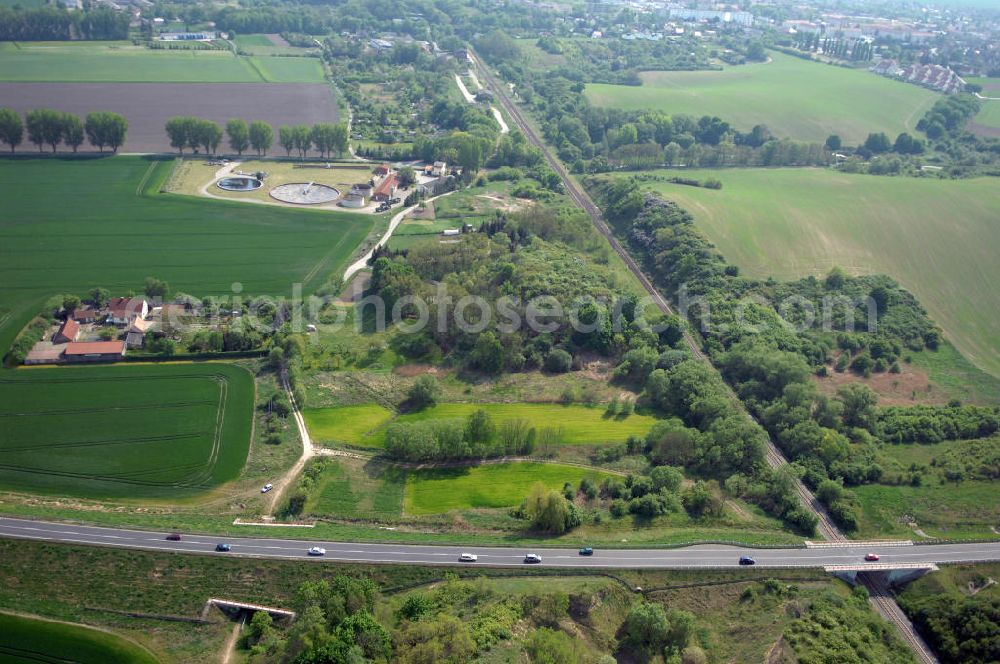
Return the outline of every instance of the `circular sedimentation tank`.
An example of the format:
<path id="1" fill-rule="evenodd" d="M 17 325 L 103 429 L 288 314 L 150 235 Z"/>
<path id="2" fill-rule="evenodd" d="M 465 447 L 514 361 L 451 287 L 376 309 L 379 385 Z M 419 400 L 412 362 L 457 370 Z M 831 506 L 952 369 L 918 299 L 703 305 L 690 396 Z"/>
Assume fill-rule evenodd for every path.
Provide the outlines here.
<path id="1" fill-rule="evenodd" d="M 283 202 L 304 205 L 312 205 L 332 202 L 340 197 L 340 192 L 335 188 L 327 185 L 311 182 L 307 183 L 288 183 L 276 186 L 269 191 L 271 197 Z"/>
<path id="2" fill-rule="evenodd" d="M 239 192 L 252 191 L 260 188 L 263 184 L 261 180 L 252 176 L 230 176 L 219 179 L 216 183 L 218 187 L 224 190 Z"/>

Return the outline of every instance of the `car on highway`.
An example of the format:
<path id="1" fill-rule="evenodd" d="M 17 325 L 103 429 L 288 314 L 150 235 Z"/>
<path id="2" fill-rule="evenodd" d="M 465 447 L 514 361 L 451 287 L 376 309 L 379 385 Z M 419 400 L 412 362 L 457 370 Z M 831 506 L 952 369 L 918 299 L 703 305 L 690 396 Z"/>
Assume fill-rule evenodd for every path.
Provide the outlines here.
<path id="1" fill-rule="evenodd" d="M 476 554 L 468 553 L 462 553 L 459 558 L 459 562 L 475 562 L 478 560 L 478 556 Z"/>
<path id="2" fill-rule="evenodd" d="M 536 554 L 530 553 L 525 555 L 523 562 L 527 564 L 534 564 L 542 562 L 541 557 Z"/>
<path id="3" fill-rule="evenodd" d="M 326 552 L 325 548 L 315 546 L 308 549 L 308 555 L 313 556 L 324 556 Z"/>
<path id="4" fill-rule="evenodd" d="M 739 565 L 755 565 L 756 561 L 752 557 L 743 555 L 745 556 L 740 556 L 739 561 Z"/>
<path id="5" fill-rule="evenodd" d="M 180 541 L 182 538 L 180 533 L 174 532 L 169 534 L 168 534 L 165 539 L 171 541 Z"/>
<path id="6" fill-rule="evenodd" d="M 585 556 L 589 556 L 593 555 L 594 551 L 592 547 L 584 547 L 579 550 L 579 555 Z"/>
<path id="7" fill-rule="evenodd" d="M 231 545 L 227 543 L 218 543 L 215 548 L 215 552 L 231 552 Z"/>
<path id="8" fill-rule="evenodd" d="M 880 560 L 880 556 L 877 554 L 872 552 L 865 555 L 864 559 L 871 562 L 878 561 Z"/>
<path id="9" fill-rule="evenodd" d="M 271 483 L 267 483 L 262 487 L 261 492 L 262 493 L 266 493 L 272 490 L 273 488 L 273 484 Z"/>

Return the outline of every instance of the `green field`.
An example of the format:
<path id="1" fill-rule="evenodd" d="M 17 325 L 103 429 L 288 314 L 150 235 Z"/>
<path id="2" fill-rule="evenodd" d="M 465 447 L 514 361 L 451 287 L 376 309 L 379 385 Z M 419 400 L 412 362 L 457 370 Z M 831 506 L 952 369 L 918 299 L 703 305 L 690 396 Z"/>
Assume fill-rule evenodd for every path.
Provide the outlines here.
<path id="1" fill-rule="evenodd" d="M 184 82 L 229 83 L 262 82 L 307 83 L 324 81 L 320 60 L 313 58 L 246 57 L 233 55 L 230 51 L 148 49 L 125 42 L 0 42 L 0 81 L 13 82 Z"/>
<path id="2" fill-rule="evenodd" d="M 997 130 L 997 132 L 991 132 L 991 135 L 996 135 L 1000 130 L 1000 100 L 984 100 L 980 102 L 981 104 L 981 109 L 977 115 L 973 118 L 972 124 Z M 1000 92 L 986 93 L 993 96 L 1000 96 Z"/>
<path id="3" fill-rule="evenodd" d="M 859 144 L 871 132 L 883 131 L 893 137 L 904 131 L 912 131 L 923 114 L 939 96 L 923 88 L 860 71 L 806 61 L 770 51 L 772 62 L 731 67 L 718 71 L 643 72 L 643 86 L 588 84 L 585 93 L 594 106 L 630 109 L 653 109 L 672 114 L 719 116 L 744 132 L 757 124 L 766 124 L 776 136 L 822 142 L 831 134 L 839 134 L 847 144 Z"/>
<path id="4" fill-rule="evenodd" d="M 992 529 L 1000 520 L 1000 504 L 997 500 L 998 486 L 996 482 L 967 480 L 957 484 L 928 483 L 921 487 L 903 486 L 868 485 L 851 488 L 860 501 L 862 512 L 859 530 L 854 536 L 859 539 L 902 537 L 916 541 L 923 539 L 906 523 L 911 519 L 927 536 L 944 539 L 996 538 L 997 534 Z"/>
<path id="5" fill-rule="evenodd" d="M 389 519 L 398 518 L 401 514 L 406 475 L 406 471 L 394 466 L 377 462 L 346 458 L 340 460 L 326 459 L 322 461 L 323 469 L 310 493 L 303 512 L 309 514 L 342 518 L 360 518 Z"/>
<path id="6" fill-rule="evenodd" d="M 247 34 L 243 35 L 238 35 L 232 40 L 241 48 L 255 46 L 274 46 L 274 44 L 265 34 Z"/>
<path id="7" fill-rule="evenodd" d="M 301 210 L 156 194 L 172 167 L 172 161 L 158 162 L 136 157 L 116 157 L 93 160 L 49 159 L 0 160 L 0 182 L 4 182 L 4 213 L 0 219 L 0 348 L 7 349 L 17 332 L 35 315 L 46 298 L 65 291 L 83 295 L 93 287 L 106 287 L 116 296 L 139 290 L 148 275 L 166 280 L 174 290 L 202 296 L 232 294 L 232 284 L 240 283 L 244 295 L 288 295 L 297 283 L 307 295 L 333 275 L 339 275 L 348 259 L 375 223 L 371 215 Z"/>
<path id="8" fill-rule="evenodd" d="M 509 404 L 485 403 L 481 404 L 445 403 L 414 413 L 405 414 L 393 419 L 391 411 L 376 405 L 352 406 L 331 408 L 307 409 L 304 413 L 311 435 L 317 442 L 344 443 L 364 447 L 377 448 L 382 446 L 385 427 L 390 421 L 409 422 L 429 419 L 464 418 L 482 408 L 498 423 L 506 420 L 525 419 L 535 428 L 552 428 L 560 430 L 562 444 L 581 445 L 624 442 L 629 436 L 644 436 L 657 420 L 649 415 L 634 414 L 624 419 L 607 417 L 603 408 L 569 405 L 523 403 Z"/>
<path id="9" fill-rule="evenodd" d="M 157 658 L 140 646 L 110 633 L 78 625 L 0 613 L 0 662 L 7 664 L 27 664 L 39 662 L 71 662 L 78 664 L 156 664 Z"/>
<path id="10" fill-rule="evenodd" d="M 971 362 L 1000 377 L 1000 291 L 994 285 L 1000 278 L 1000 265 L 993 250 L 1000 241 L 1000 188 L 993 179 L 944 180 L 853 175 L 818 169 L 737 169 L 714 172 L 683 172 L 687 178 L 717 177 L 724 183 L 721 191 L 662 183 L 652 186 L 690 211 L 701 228 L 729 261 L 751 277 L 787 279 L 824 274 L 837 265 L 853 273 L 881 273 L 890 275 L 915 294 L 947 336 Z"/>
<path id="11" fill-rule="evenodd" d="M 318 442 L 339 442 L 364 447 L 378 447 L 380 440 L 369 434 L 392 419 L 393 412 L 377 404 L 358 405 L 333 408 L 307 409 L 302 412 L 312 439 Z"/>
<path id="12" fill-rule="evenodd" d="M 247 370 L 229 364 L 177 364 L 161 365 L 130 365 L 26 369 L 2 372 L 0 384 L 0 486 L 9 489 L 84 496 L 126 498 L 169 497 L 199 493 L 237 477 L 246 460 L 250 436 L 250 415 L 253 403 L 253 379 Z"/>
<path id="13" fill-rule="evenodd" d="M 407 514 L 415 515 L 444 513 L 453 510 L 515 507 L 526 497 L 534 484 L 540 482 L 553 489 L 561 489 L 566 481 L 577 485 L 584 477 L 599 481 L 606 477 L 605 473 L 571 466 L 525 462 L 492 464 L 463 468 L 435 469 L 425 469 L 408 473 L 404 500 L 404 509 Z"/>

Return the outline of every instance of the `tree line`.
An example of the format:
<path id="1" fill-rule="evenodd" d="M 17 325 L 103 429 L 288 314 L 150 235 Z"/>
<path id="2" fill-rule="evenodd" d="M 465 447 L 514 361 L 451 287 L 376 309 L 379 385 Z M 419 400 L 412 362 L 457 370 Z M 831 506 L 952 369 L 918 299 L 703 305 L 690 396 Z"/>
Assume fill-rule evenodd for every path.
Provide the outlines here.
<path id="1" fill-rule="evenodd" d="M 877 395 L 861 383 L 842 386 L 834 397 L 822 394 L 810 377 L 833 371 L 896 372 L 903 352 L 937 348 L 941 337 L 915 298 L 886 276 L 851 277 L 836 268 L 824 279 L 809 278 L 787 283 L 757 281 L 740 276 L 695 227 L 691 215 L 677 205 L 641 190 L 636 182 L 593 178 L 587 184 L 602 198 L 608 219 L 624 234 L 654 280 L 668 292 L 676 294 L 683 285 L 689 301 L 701 302 L 689 308 L 689 321 L 701 330 L 706 352 L 739 397 L 789 457 L 799 475 L 828 507 L 832 517 L 846 530 L 857 529 L 860 517 L 858 501 L 845 487 L 881 481 L 884 472 L 879 455 L 879 441 L 899 443 L 982 437 L 996 432 L 998 425 L 996 410 L 958 406 L 876 410 Z M 645 382 L 646 394 L 668 412 L 683 412 L 685 396 L 708 385 L 713 372 L 703 365 L 705 386 L 687 379 L 684 386 L 650 372 Z M 829 329 L 802 324 L 794 309 L 778 311 L 773 304 L 794 298 L 810 302 L 820 312 L 824 298 L 844 302 L 830 312 Z M 650 359 L 625 357 L 631 362 L 621 370 L 638 379 L 648 370 Z M 723 401 L 702 399 L 689 402 L 698 413 L 718 411 Z M 756 299 L 751 311 L 753 327 L 738 314 L 741 298 Z M 877 329 L 867 329 L 868 314 L 861 302 L 875 303 Z M 726 488 L 740 495 L 745 480 L 726 478 Z M 665 370 L 667 378 L 689 362 Z M 698 451 L 694 457 L 712 459 L 709 452 Z M 850 319 L 858 321 L 858 331 L 849 331 Z M 704 431 L 696 420 L 684 423 Z"/>
<path id="2" fill-rule="evenodd" d="M 505 420 L 498 426 L 484 410 L 477 410 L 467 418 L 437 419 L 413 422 L 398 422 L 389 426 L 385 435 L 385 452 L 391 458 L 411 462 L 421 462 L 485 458 L 510 455 L 528 455 L 534 450 L 537 434 L 535 429 L 524 419 Z M 554 432 L 542 431 L 542 437 L 559 435 Z"/>
<path id="3" fill-rule="evenodd" d="M 231 149 L 241 156 L 247 149 L 252 149 L 260 156 L 265 156 L 274 143 L 273 128 L 267 123 L 258 119 L 249 123 L 239 118 L 229 119 L 224 129 L 216 122 L 191 116 L 174 116 L 167 121 L 165 128 L 171 147 L 178 149 L 182 155 L 185 147 L 195 152 L 201 149 L 207 154 L 215 154 L 225 134 Z M 294 148 L 302 158 L 314 147 L 323 156 L 329 156 L 334 153 L 340 155 L 348 150 L 348 134 L 346 123 L 318 123 L 314 125 L 280 126 L 278 133 L 278 142 L 289 156 Z"/>
<path id="4" fill-rule="evenodd" d="M 12 154 L 23 141 L 26 130 L 28 141 L 37 146 L 40 152 L 47 144 L 53 153 L 61 143 L 75 151 L 86 141 L 103 152 L 106 147 L 115 152 L 125 143 L 129 122 L 121 115 L 110 112 L 90 112 L 83 121 L 75 114 L 49 109 L 38 109 L 28 111 L 23 121 L 19 113 L 9 108 L 1 108 L 0 113 L 0 141 L 8 145 Z"/>
<path id="5" fill-rule="evenodd" d="M 95 40 L 127 40 L 131 15 L 127 12 L 105 8 L 97 8 L 71 12 L 58 7 L 47 7 L 36 9 L 18 9 L 10 7 L 0 7 L 0 41 L 57 41 L 74 39 Z"/>

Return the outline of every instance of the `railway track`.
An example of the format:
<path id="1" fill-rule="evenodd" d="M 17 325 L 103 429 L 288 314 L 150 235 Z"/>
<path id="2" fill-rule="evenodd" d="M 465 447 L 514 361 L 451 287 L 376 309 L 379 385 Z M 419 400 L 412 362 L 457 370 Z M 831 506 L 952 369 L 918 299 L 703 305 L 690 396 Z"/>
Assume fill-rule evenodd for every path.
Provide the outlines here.
<path id="1" fill-rule="evenodd" d="M 911 623 L 894 599 L 883 578 L 874 577 L 866 573 L 859 573 L 858 578 L 869 592 L 870 600 L 880 614 L 896 626 L 902 638 L 913 651 L 921 664 L 938 664 L 939 660 L 916 631 Z"/>
<path id="2" fill-rule="evenodd" d="M 549 166 L 559 175 L 570 198 L 591 217 L 593 224 L 640 283 L 658 308 L 667 315 L 675 315 L 674 311 L 618 240 L 604 219 L 601 211 L 585 191 L 578 187 L 564 166 L 553 154 L 508 95 L 507 88 L 487 67 L 483 66 L 478 55 L 471 52 L 474 66 L 516 126 L 524 133 L 528 141 L 540 150 Z M 865 575 L 860 575 L 865 585 L 874 584 L 869 589 L 872 604 L 882 616 L 894 624 L 904 640 L 914 651 L 923 664 L 937 664 L 938 660 L 916 632 L 882 581 L 878 585 Z M 825 508 L 814 495 L 801 481 L 797 480 L 795 486 L 801 501 L 818 519 L 817 532 L 823 539 L 833 542 L 847 542 L 846 536 L 832 520 Z M 769 434 L 767 438 L 766 461 L 775 469 L 789 463 Z M 690 330 L 684 330 L 684 340 L 693 357 L 714 367 L 704 353 Z M 728 384 L 723 381 L 736 408 L 759 425 L 759 421 L 746 409 Z"/>
<path id="3" fill-rule="evenodd" d="M 674 310 L 641 269 L 631 254 L 626 251 L 603 218 L 603 214 L 587 193 L 578 187 L 560 161 L 555 158 L 507 94 L 504 85 L 474 56 L 474 64 L 501 105 L 530 142 L 540 149 L 550 167 L 559 175 L 570 198 L 591 217 L 596 228 L 639 281 L 658 308 L 665 314 L 675 315 Z M 803 502 L 818 518 L 818 532 L 826 539 L 832 541 L 843 541 L 847 539 L 831 519 L 823 506 L 802 482 L 796 482 L 796 490 Z M 768 436 L 766 457 L 770 466 L 777 468 L 788 463 L 773 441 Z M 712 366 L 690 330 L 684 330 L 684 342 L 695 358 Z M 759 425 L 755 417 L 744 407 L 728 384 L 724 382 L 734 405 L 749 418 Z"/>

